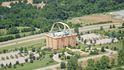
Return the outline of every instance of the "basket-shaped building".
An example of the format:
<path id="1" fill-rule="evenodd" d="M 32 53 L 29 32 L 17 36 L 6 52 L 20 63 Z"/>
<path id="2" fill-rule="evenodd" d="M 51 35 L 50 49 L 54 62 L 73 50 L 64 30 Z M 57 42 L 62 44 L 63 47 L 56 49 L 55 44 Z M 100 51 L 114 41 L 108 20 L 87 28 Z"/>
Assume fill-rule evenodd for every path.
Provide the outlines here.
<path id="1" fill-rule="evenodd" d="M 75 33 L 72 31 L 71 31 L 70 27 L 66 24 L 62 22 L 58 22 L 54 23 L 49 33 L 46 33 L 45 37 L 46 35 L 46 47 L 50 48 L 55 49 L 63 48 L 70 45 L 71 46 L 75 46 L 76 44 L 76 33 Z M 57 27 L 56 30 L 55 29 L 54 31 L 55 27 Z"/>

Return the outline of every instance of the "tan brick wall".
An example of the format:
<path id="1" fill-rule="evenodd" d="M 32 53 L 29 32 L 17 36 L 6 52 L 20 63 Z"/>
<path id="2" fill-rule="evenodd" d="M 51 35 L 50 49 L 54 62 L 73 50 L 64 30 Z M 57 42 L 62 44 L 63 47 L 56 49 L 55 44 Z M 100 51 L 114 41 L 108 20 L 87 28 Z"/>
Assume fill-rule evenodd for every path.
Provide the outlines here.
<path id="1" fill-rule="evenodd" d="M 76 34 L 66 36 L 60 37 L 52 37 L 47 34 L 46 35 L 46 46 L 50 48 L 55 49 L 63 48 L 63 47 L 71 45 L 71 46 L 75 46 L 76 44 Z"/>

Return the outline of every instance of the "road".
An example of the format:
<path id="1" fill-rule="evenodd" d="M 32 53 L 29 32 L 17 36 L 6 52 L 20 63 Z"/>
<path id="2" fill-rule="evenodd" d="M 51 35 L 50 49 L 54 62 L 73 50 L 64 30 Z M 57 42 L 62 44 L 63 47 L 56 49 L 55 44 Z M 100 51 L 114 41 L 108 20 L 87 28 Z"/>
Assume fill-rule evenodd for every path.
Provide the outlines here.
<path id="1" fill-rule="evenodd" d="M 43 34 L 39 34 L 25 37 L 16 39 L 3 42 L 0 42 L 0 48 L 9 46 L 16 45 L 18 42 L 18 44 L 27 42 L 34 41 L 44 38 L 44 34 L 46 33 L 41 33 Z M 109 23 L 107 24 L 103 24 L 93 25 L 82 27 L 79 28 L 79 30 L 80 32 L 85 31 L 93 30 L 98 29 L 100 29 L 101 26 L 104 26 L 102 27 L 106 29 L 110 27 L 110 25 L 114 25 L 113 24 L 117 27 L 121 26 L 123 24 L 121 23 Z"/>
<path id="2" fill-rule="evenodd" d="M 107 53 L 99 54 L 100 55 L 95 55 L 91 56 L 78 59 L 78 62 L 85 61 L 89 59 L 94 59 L 99 58 L 103 56 L 107 56 L 110 57 L 114 54 L 118 54 L 117 53 L 116 51 L 111 51 L 113 50 L 106 49 Z M 57 64 L 49 66 L 36 69 L 34 70 L 55 70 L 55 68 L 60 67 L 60 63 Z"/>

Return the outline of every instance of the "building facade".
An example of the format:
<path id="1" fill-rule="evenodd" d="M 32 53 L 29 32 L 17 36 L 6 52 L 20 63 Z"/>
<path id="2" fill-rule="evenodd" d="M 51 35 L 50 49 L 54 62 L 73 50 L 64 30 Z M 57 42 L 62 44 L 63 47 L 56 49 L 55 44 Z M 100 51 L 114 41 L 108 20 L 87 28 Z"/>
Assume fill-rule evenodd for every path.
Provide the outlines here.
<path id="1" fill-rule="evenodd" d="M 65 31 L 67 30 L 65 29 L 59 32 L 50 32 L 45 35 L 46 39 L 46 47 L 50 48 L 55 49 L 63 48 L 70 45 L 71 46 L 75 46 L 76 44 L 76 33 L 73 33 L 69 31 Z M 64 24 L 64 25 L 68 26 L 65 24 Z"/>

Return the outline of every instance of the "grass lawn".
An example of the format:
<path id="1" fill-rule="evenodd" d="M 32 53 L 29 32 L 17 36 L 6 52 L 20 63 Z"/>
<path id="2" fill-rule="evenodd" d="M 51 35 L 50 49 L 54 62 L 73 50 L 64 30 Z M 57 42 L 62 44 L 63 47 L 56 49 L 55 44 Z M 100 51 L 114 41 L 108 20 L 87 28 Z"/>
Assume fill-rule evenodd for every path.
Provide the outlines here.
<path id="1" fill-rule="evenodd" d="M 0 29 L 0 36 L 5 35 L 7 31 L 6 29 Z"/>
<path id="2" fill-rule="evenodd" d="M 24 64 L 24 66 L 18 65 L 17 64 L 16 68 L 11 67 L 13 68 L 10 68 L 4 69 L 7 70 L 32 70 L 42 67 L 51 65 L 56 64 L 57 64 L 57 62 L 51 61 L 49 60 L 53 59 L 49 57 L 48 54 L 44 57 L 46 58 L 42 58 L 41 60 L 36 60 L 32 63 L 29 62 Z"/>
<path id="3" fill-rule="evenodd" d="M 32 34 L 32 32 L 31 31 L 27 32 L 21 32 L 22 29 L 27 28 L 31 28 L 29 27 L 16 27 L 19 31 L 21 33 L 18 33 L 22 36 L 25 36 L 23 35 L 28 36 Z M 6 36 L 10 36 L 8 35 L 14 36 L 17 34 L 7 34 L 7 31 L 9 30 L 5 29 L 0 29 L 0 37 L 4 36 L 2 37 Z M 36 28 L 34 29 L 37 29 L 33 32 L 37 32 L 41 29 Z"/>
<path id="4" fill-rule="evenodd" d="M 120 66 L 116 66 L 111 69 L 108 70 L 124 70 L 124 65 Z"/>
<path id="5" fill-rule="evenodd" d="M 89 24 L 93 24 L 101 22 L 104 22 L 111 21 L 115 23 L 121 22 L 122 20 L 117 19 L 113 19 L 110 14 L 106 13 L 100 13 L 96 14 L 88 15 L 85 16 L 72 18 L 67 20 L 67 22 L 72 22 L 74 24 L 81 23 L 83 25 Z"/>
<path id="6" fill-rule="evenodd" d="M 23 47 L 40 47 L 44 46 L 44 40 L 42 39 L 34 41 L 32 41 L 23 43 L 19 43 L 18 45 L 18 43 L 15 45 L 4 47 L 0 48 L 0 52 L 1 51 L 5 49 L 7 50 L 12 49 Z"/>
<path id="7" fill-rule="evenodd" d="M 100 34 L 104 34 L 104 35 L 109 32 L 118 32 L 119 30 L 124 31 L 124 28 L 119 28 L 121 29 L 117 28 L 113 28 L 111 29 L 98 30 L 91 30 L 91 32 Z"/>
<path id="8" fill-rule="evenodd" d="M 115 43 L 106 44 L 98 45 L 93 46 L 96 47 L 103 47 L 101 46 L 105 47 L 108 46 L 110 50 L 111 49 L 115 47 L 119 49 L 120 47 L 121 45 L 122 47 L 122 41 L 119 41 Z"/>

